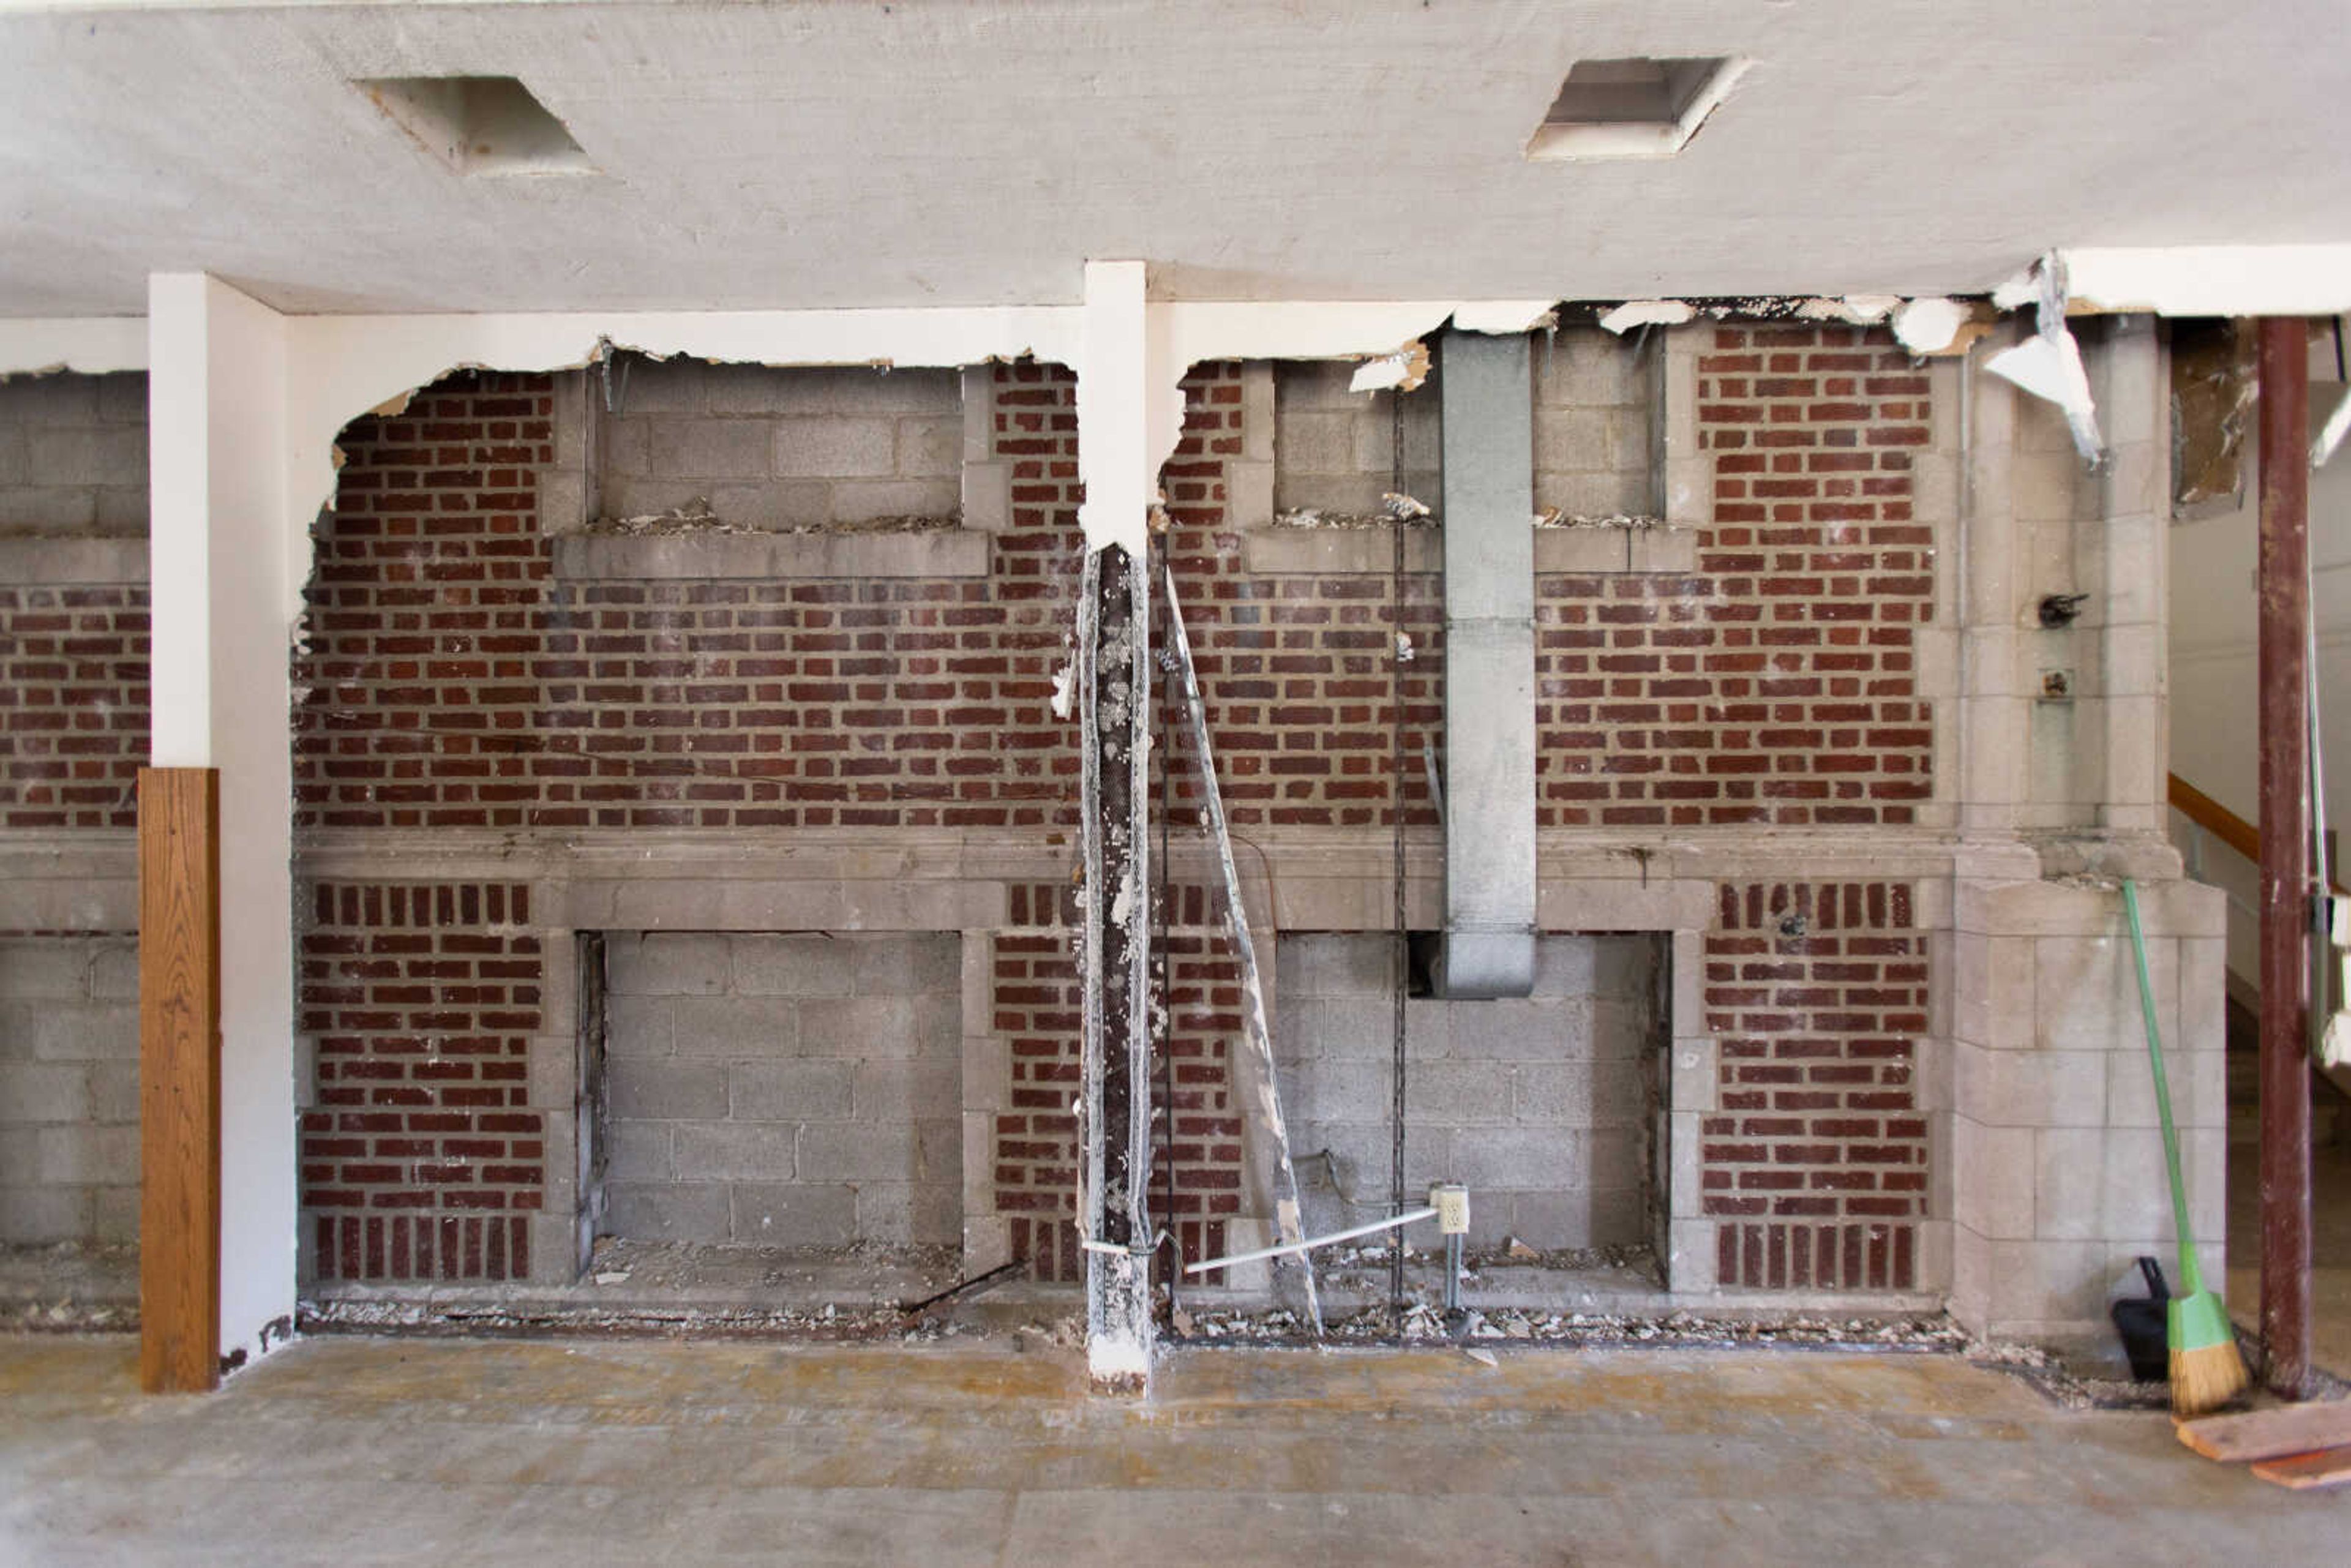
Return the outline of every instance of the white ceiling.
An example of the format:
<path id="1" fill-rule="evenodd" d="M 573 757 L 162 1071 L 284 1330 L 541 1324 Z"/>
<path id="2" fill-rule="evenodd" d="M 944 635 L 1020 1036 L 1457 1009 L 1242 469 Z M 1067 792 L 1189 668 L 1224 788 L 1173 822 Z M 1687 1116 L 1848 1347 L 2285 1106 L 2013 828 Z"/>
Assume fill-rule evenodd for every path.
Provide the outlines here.
<path id="1" fill-rule="evenodd" d="M 211 270 L 279 308 L 312 312 L 1072 303 L 1085 257 L 1147 257 L 1155 297 L 1186 298 L 1616 298 L 1660 294 L 1980 292 L 2048 246 L 2351 241 L 2351 10 L 2339 0 L 815 0 L 805 3 L 55 7 L 0 0 L 0 316 L 139 313 L 150 270 Z M 1668 162 L 1528 163 L 1520 151 L 1577 57 L 1746 54 L 1757 62 L 1687 152 Z M 447 73 L 517 75 L 569 126 L 599 175 L 463 178 L 414 146 L 348 81 Z"/>

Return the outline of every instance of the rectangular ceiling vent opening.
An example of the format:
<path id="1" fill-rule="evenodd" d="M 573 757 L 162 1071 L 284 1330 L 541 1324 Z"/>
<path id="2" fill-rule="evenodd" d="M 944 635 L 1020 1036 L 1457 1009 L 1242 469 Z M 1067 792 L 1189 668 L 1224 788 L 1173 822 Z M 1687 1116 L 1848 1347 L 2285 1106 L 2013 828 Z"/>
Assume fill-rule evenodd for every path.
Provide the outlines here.
<path id="1" fill-rule="evenodd" d="M 423 148 L 462 175 L 593 173 L 592 164 L 566 128 L 517 78 L 460 76 L 362 79 L 355 83 L 390 118 Z"/>
<path id="2" fill-rule="evenodd" d="M 1749 61 L 1732 57 L 1591 59 L 1576 61 L 1525 152 L 1531 160 L 1580 160 L 1669 157 L 1680 152 L 1747 68 Z"/>

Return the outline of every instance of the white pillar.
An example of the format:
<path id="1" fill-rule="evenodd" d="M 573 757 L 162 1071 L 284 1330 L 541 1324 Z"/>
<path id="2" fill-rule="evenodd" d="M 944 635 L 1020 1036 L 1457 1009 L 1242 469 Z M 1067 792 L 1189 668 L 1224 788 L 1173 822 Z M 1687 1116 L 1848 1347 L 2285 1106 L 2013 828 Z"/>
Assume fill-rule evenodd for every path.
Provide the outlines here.
<path id="1" fill-rule="evenodd" d="M 287 464 L 287 324 L 279 315 L 207 275 L 168 274 L 151 277 L 148 327 L 150 371 L 152 761 L 156 767 L 216 768 L 220 775 L 222 1109 L 221 1353 L 252 1357 L 275 1342 L 294 1311 L 297 1199 L 290 856 L 289 612 L 284 599 L 288 532 L 284 517 Z"/>

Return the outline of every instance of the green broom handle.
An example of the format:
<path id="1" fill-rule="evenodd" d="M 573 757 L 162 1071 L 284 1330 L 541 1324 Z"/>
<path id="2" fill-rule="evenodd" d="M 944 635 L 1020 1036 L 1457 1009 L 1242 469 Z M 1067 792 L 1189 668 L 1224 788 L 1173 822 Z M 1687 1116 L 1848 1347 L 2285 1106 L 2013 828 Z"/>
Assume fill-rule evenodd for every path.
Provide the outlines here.
<path id="1" fill-rule="evenodd" d="M 2204 1289 L 2191 1240 L 2182 1166 L 2168 1085 L 2135 882 L 2125 877 L 2122 887 L 2130 929 L 2154 1085 L 2167 1160 L 2178 1243 L 2182 1296 L 2194 1296 Z"/>

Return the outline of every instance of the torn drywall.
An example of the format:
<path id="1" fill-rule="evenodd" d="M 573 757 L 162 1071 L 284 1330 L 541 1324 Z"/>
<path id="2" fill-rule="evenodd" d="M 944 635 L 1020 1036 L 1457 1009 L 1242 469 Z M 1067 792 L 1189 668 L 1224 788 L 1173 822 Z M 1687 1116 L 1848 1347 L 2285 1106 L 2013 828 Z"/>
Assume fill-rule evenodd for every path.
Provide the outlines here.
<path id="1" fill-rule="evenodd" d="M 2314 469 L 2323 465 L 2335 453 L 2351 429 L 2351 389 L 2346 389 L 2314 442 L 2311 459 Z"/>
<path id="2" fill-rule="evenodd" d="M 149 351 L 146 323 L 143 318 L 0 319 L 0 379 L 68 371 L 89 374 L 142 371 L 148 367 Z"/>
<path id="3" fill-rule="evenodd" d="M 1969 303 L 1946 298 L 1921 298 L 1903 303 L 1893 311 L 1893 329 L 1898 343 L 1914 355 L 1928 356 L 1950 350 L 1961 329 L 1970 323 L 1974 310 Z"/>
<path id="4" fill-rule="evenodd" d="M 2092 465 L 2102 459 L 2104 448 L 2095 418 L 2095 406 L 2078 345 L 2066 325 L 2067 286 L 2064 265 L 2054 255 L 2044 258 L 2038 271 L 2036 307 L 2038 329 L 2033 337 L 1991 358 L 1985 370 L 2057 406 L 2064 413 L 2078 454 Z"/>
<path id="5" fill-rule="evenodd" d="M 2108 312 L 2147 311 L 2168 316 L 2330 316 L 2351 310 L 2351 245 L 2067 247 L 2056 252 L 2074 309 Z"/>
<path id="6" fill-rule="evenodd" d="M 1687 301 L 1649 299 L 1625 302 L 1614 308 L 1600 318 L 1599 324 L 1604 329 L 1619 335 L 1636 327 L 1682 324 L 1694 319 L 1697 309 Z"/>
<path id="7" fill-rule="evenodd" d="M 1431 359 L 1425 343 L 1416 340 L 1389 353 L 1365 361 L 1353 372 L 1349 384 L 1350 392 L 1367 392 L 1383 390 L 1415 391 L 1426 381 L 1431 367 Z"/>

